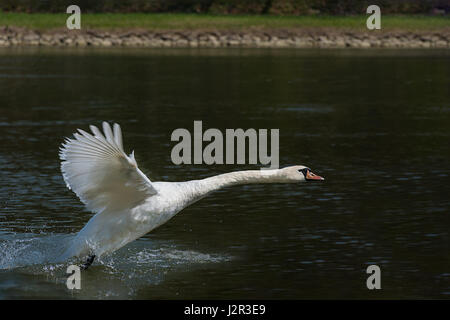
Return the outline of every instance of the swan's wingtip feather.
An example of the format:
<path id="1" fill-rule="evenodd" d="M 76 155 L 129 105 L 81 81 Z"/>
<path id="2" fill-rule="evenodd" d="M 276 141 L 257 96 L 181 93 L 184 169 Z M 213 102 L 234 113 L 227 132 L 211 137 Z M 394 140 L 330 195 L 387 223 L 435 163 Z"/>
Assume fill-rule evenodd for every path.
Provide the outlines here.
<path id="1" fill-rule="evenodd" d="M 110 124 L 103 122 L 104 133 L 94 125 L 89 126 L 92 134 L 79 128 L 74 134 L 72 138 L 65 138 L 64 142 L 59 149 L 59 155 L 61 162 L 61 171 L 67 187 L 75 192 L 88 209 L 94 212 L 101 212 L 106 208 L 114 208 L 126 206 L 142 201 L 147 197 L 157 193 L 150 180 L 139 172 L 133 151 L 128 158 L 123 150 L 120 124 L 114 123 L 112 132 Z M 124 186 L 121 188 L 111 190 L 110 185 Z M 130 186 L 135 186 L 135 192 L 130 192 Z M 125 159 L 129 161 L 121 161 Z"/>

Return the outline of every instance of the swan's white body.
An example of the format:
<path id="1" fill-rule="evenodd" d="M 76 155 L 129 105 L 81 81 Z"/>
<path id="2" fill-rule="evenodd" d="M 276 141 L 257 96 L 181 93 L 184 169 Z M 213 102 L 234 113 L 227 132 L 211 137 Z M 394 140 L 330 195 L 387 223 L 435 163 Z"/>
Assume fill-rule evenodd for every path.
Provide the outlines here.
<path id="1" fill-rule="evenodd" d="M 103 122 L 104 135 L 96 127 L 91 126 L 92 135 L 82 130 L 74 134 L 75 139 L 67 139 L 60 150 L 61 168 L 67 187 L 73 190 L 88 209 L 95 214 L 78 234 L 63 255 L 64 259 L 75 256 L 80 257 L 88 255 L 100 256 L 114 251 L 133 241 L 166 222 L 184 208 L 202 198 L 214 190 L 233 185 L 252 183 L 293 183 L 306 180 L 306 174 L 300 173 L 307 167 L 295 166 L 272 170 L 253 170 L 228 173 L 204 179 L 181 182 L 151 182 L 138 168 L 133 153 L 128 157 L 123 150 L 121 128 L 115 123 L 113 131 L 107 122 Z M 311 174 L 313 180 L 323 180 L 323 178 Z"/>

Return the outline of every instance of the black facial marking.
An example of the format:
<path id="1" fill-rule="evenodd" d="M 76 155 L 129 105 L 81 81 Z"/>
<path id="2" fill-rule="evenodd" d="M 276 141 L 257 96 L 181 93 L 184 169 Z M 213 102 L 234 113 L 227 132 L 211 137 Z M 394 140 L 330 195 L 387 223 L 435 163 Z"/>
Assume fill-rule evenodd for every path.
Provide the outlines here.
<path id="1" fill-rule="evenodd" d="M 303 173 L 303 174 L 305 178 L 306 181 L 307 177 L 307 174 L 309 170 L 310 172 L 310 168 L 306 168 L 298 170 L 298 171 L 302 173 Z"/>

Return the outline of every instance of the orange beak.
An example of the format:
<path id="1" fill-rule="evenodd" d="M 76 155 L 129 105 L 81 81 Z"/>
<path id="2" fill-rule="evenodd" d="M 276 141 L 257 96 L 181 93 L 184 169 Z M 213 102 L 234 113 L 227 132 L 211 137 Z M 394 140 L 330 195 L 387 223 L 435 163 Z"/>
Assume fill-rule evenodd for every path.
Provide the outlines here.
<path id="1" fill-rule="evenodd" d="M 323 177 L 316 175 L 309 170 L 308 169 L 306 176 L 306 180 L 326 180 Z"/>

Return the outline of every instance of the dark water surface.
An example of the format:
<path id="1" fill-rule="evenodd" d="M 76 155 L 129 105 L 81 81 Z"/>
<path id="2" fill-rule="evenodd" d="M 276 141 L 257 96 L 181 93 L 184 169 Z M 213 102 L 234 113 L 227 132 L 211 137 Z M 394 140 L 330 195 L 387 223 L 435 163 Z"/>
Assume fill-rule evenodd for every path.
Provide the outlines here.
<path id="1" fill-rule="evenodd" d="M 249 50 L 119 49 L 110 50 L 0 49 L 0 298 L 215 298 L 450 298 L 449 184 L 450 166 L 450 51 Z M 67 265 L 51 261 L 91 216 L 72 192 L 66 188 L 59 170 L 58 149 L 64 138 L 77 129 L 100 124 L 102 120 L 118 122 L 123 128 L 125 150 L 134 150 L 141 169 L 154 181 L 179 181 L 199 178 L 230 171 L 258 167 L 253 165 L 174 165 L 171 161 L 171 132 L 177 128 L 193 129 L 193 120 L 202 120 L 204 128 L 280 128 L 280 166 L 303 164 L 327 178 L 324 183 L 242 186 L 219 191 L 186 209 L 162 227 L 97 262 L 82 277 L 82 290 L 71 294 L 65 285 Z M 382 290 L 371 291 L 366 288 L 366 267 L 373 263 L 382 269 Z"/>

